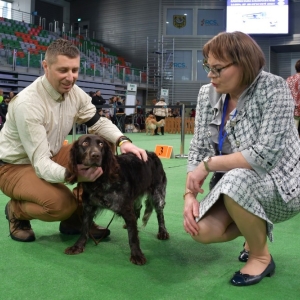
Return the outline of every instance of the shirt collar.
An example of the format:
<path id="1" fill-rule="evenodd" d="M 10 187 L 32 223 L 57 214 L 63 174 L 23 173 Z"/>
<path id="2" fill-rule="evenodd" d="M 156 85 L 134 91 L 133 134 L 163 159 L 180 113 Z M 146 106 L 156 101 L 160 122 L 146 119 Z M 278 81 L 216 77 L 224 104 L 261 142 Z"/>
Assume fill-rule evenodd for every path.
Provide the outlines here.
<path id="1" fill-rule="evenodd" d="M 46 90 L 53 99 L 58 102 L 64 101 L 67 95 L 62 95 L 54 89 L 48 80 L 45 75 L 43 75 L 41 80 L 42 82 L 42 84 Z"/>

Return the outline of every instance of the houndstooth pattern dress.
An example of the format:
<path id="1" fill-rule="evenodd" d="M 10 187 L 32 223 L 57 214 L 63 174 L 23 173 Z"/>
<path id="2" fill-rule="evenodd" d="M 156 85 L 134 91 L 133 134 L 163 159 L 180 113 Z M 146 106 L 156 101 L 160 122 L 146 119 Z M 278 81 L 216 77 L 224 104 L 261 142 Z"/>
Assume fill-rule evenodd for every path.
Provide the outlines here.
<path id="1" fill-rule="evenodd" d="M 241 169 L 234 169 L 226 173 L 216 185 L 200 203 L 199 214 L 200 220 L 206 213 L 220 198 L 221 194 L 226 194 L 246 210 L 267 221 L 267 230 L 269 239 L 273 241 L 273 224 L 290 219 L 300 211 L 300 142 L 293 118 L 294 110 L 294 102 L 288 87 L 284 79 L 269 73 L 261 71 L 253 83 L 240 97 L 235 111 L 231 112 L 230 119 L 226 124 L 225 128 L 228 134 L 223 147 L 224 153 L 240 152 L 251 166 L 253 170 Z M 190 145 L 188 163 L 188 171 L 192 171 L 207 156 L 216 156 L 216 146 L 218 142 L 218 133 L 221 120 L 224 101 L 226 96 L 216 93 L 213 85 L 209 84 L 201 87 L 198 97 L 194 136 Z"/>

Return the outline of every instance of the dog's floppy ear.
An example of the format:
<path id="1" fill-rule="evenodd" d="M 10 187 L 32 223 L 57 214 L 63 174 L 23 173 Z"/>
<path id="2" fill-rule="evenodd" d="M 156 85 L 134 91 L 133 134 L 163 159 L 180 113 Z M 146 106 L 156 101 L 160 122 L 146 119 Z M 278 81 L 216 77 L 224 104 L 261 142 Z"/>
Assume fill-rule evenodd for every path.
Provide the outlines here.
<path id="1" fill-rule="evenodd" d="M 118 177 L 119 166 L 116 159 L 115 154 L 116 149 L 114 145 L 105 140 L 103 140 L 104 147 L 105 153 L 103 157 L 102 165 L 103 173 L 107 175 L 110 179 L 114 179 Z"/>
<path id="2" fill-rule="evenodd" d="M 68 165 L 66 169 L 65 177 L 65 181 L 69 183 L 74 184 L 77 180 L 78 175 L 77 164 L 80 162 L 77 162 L 78 157 L 79 147 L 78 141 L 75 141 L 72 146 L 70 151 Z"/>

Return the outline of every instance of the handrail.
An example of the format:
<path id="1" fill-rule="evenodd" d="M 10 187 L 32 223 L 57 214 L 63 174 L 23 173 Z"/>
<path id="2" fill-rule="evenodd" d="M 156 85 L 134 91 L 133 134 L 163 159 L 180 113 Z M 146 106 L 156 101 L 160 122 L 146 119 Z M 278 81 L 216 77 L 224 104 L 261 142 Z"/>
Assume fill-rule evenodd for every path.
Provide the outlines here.
<path id="1" fill-rule="evenodd" d="M 94 59 L 91 59 L 82 54 L 81 59 L 81 67 L 79 72 L 84 78 L 88 76 L 95 78 L 107 79 L 112 82 L 118 82 L 118 80 L 123 83 L 128 83 L 147 84 L 146 72 L 136 68 L 122 66 L 118 64 L 108 64 L 100 61 L 98 56 L 94 56 Z M 0 50 L 5 51 L 4 56 L 6 59 L 8 67 L 10 65 L 13 71 L 17 67 L 25 67 L 27 72 L 30 68 L 35 69 L 41 69 L 42 61 L 45 55 L 45 51 L 40 50 L 35 52 L 34 49 L 30 48 L 27 50 L 27 54 L 21 56 L 20 58 L 20 53 L 24 53 L 24 49 L 20 48 L 11 47 L 9 43 L 3 42 Z M 91 67 L 87 67 L 88 63 Z"/>
<path id="2" fill-rule="evenodd" d="M 84 40 L 84 43 L 81 47 L 80 43 L 77 45 L 81 53 L 81 62 L 87 61 L 94 66 L 99 66 L 98 70 L 96 67 L 90 68 L 83 68 L 80 73 L 84 76 L 99 77 L 103 79 L 109 79 L 113 83 L 116 77 L 124 83 L 128 82 L 139 83 L 143 83 L 147 84 L 146 74 L 143 70 L 129 66 L 111 63 L 109 58 L 105 63 L 100 60 L 103 59 L 103 54 L 97 55 L 96 51 L 96 47 L 94 47 L 94 52 L 87 48 L 86 41 L 95 41 L 95 39 L 89 39 L 87 30 L 84 37 L 77 34 L 73 34 L 72 25 L 65 23 L 61 24 L 61 29 L 59 26 L 58 21 L 55 21 L 54 26 L 52 22 L 49 23 L 49 34 L 58 37 L 62 37 L 70 40 L 76 43 L 79 37 Z M 9 20 L 11 20 L 33 24 L 34 18 L 38 16 L 39 20 L 38 25 L 44 30 L 46 30 L 46 19 L 34 13 L 28 13 L 13 9 L 9 9 L 4 6 L 0 6 L 0 17 Z M 19 52 L 19 49 L 8 47 L 4 43 L 4 49 L 14 49 Z M 28 67 L 36 68 L 38 67 L 30 66 L 28 62 Z M 11 63 L 13 71 L 15 66 Z M 6 18 L 10 12 L 10 18 Z M 18 60 L 16 60 L 16 64 L 18 67 Z M 90 59 L 92 54 L 94 59 Z M 44 54 L 44 52 L 40 51 L 38 52 Z M 100 41 L 97 42 L 101 45 Z M 15 60 L 14 56 L 12 60 Z"/>

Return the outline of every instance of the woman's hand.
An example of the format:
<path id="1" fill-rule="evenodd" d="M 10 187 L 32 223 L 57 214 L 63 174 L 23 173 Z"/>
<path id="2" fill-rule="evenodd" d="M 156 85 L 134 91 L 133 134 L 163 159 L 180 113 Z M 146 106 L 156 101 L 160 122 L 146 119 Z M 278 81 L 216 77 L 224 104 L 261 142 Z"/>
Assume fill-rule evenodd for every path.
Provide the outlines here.
<path id="1" fill-rule="evenodd" d="M 205 191 L 201 188 L 209 172 L 207 172 L 204 166 L 204 163 L 200 163 L 197 167 L 197 168 L 193 170 L 194 171 L 188 173 L 186 186 L 188 190 L 192 191 L 194 194 L 201 193 L 201 195 Z"/>
<path id="2" fill-rule="evenodd" d="M 184 211 L 184 225 L 185 231 L 191 235 L 197 235 L 198 233 L 199 228 L 197 223 L 194 219 L 199 216 L 199 203 L 196 199 L 195 195 L 190 193 L 186 194 L 185 198 Z"/>
<path id="3" fill-rule="evenodd" d="M 130 152 L 136 155 L 139 158 L 144 160 L 142 161 L 147 161 L 148 158 L 147 155 L 146 151 L 143 149 L 139 148 L 130 142 L 124 142 L 120 147 L 121 153 L 126 153 Z"/>

